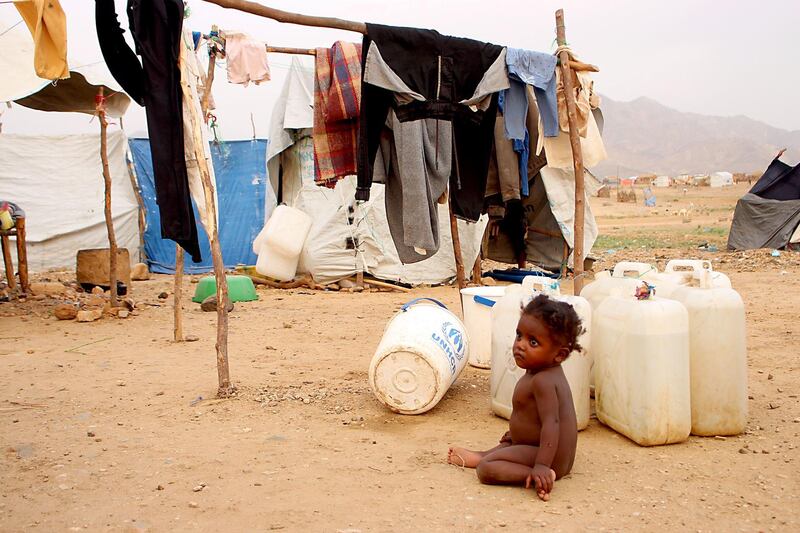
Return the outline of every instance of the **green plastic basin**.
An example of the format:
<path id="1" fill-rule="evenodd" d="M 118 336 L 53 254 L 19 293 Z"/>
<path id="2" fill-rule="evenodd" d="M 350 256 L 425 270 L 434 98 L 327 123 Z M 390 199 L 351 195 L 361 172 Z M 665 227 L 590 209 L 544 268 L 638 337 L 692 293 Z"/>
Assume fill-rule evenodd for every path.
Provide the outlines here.
<path id="1" fill-rule="evenodd" d="M 259 299 L 253 283 L 249 277 L 240 275 L 227 275 L 228 293 L 229 298 L 232 302 L 253 301 Z M 201 303 L 208 297 L 216 294 L 216 281 L 214 276 L 207 276 L 200 279 L 197 285 L 192 302 Z"/>

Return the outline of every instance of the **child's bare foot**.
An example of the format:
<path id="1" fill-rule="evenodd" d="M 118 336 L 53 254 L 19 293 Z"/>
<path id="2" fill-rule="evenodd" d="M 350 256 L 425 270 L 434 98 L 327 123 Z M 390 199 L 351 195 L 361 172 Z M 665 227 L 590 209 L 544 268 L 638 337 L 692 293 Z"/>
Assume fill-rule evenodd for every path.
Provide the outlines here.
<path id="1" fill-rule="evenodd" d="M 485 454 L 481 452 L 472 451 L 459 447 L 450 447 L 448 451 L 448 455 L 447 459 L 448 463 L 463 467 L 472 468 L 476 468 L 478 464 Z"/>

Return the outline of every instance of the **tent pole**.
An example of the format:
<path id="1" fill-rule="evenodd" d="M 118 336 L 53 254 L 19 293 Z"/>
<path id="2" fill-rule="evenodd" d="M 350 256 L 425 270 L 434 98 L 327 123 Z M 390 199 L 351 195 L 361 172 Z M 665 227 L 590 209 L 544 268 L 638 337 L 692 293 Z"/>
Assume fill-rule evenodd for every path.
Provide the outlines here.
<path id="1" fill-rule="evenodd" d="M 244 0 L 206 0 L 207 2 L 215 4 L 225 8 L 234 9 L 285 23 L 290 23 L 308 26 L 332 28 L 366 34 L 366 24 L 362 22 L 357 22 L 328 17 L 320 17 L 297 14 L 268 7 L 261 4 Z"/>
<path id="2" fill-rule="evenodd" d="M 101 144 L 100 148 L 103 174 L 105 188 L 104 193 L 104 212 L 109 244 L 109 252 L 110 256 L 109 265 L 110 303 L 112 308 L 118 306 L 117 277 L 117 246 L 113 224 L 111 208 L 111 180 L 107 152 L 107 125 L 105 107 L 104 87 L 101 86 L 98 91 L 96 108 L 99 119 L 101 131 Z"/>
<path id="3" fill-rule="evenodd" d="M 574 285 L 574 294 L 579 295 L 583 286 L 584 268 L 584 225 L 585 211 L 584 200 L 585 196 L 584 187 L 584 167 L 582 153 L 577 124 L 577 116 L 571 66 L 567 50 L 560 50 L 559 59 L 563 81 L 568 114 L 569 134 L 572 151 L 575 180 L 575 198 L 573 263 Z M 566 46 L 564 15 L 563 9 L 558 9 L 555 14 L 556 20 L 557 42 L 559 46 Z"/>
<path id="4" fill-rule="evenodd" d="M 230 396 L 234 390 L 230 380 L 228 357 L 228 287 L 218 234 L 218 221 L 214 187 L 211 180 L 206 158 L 205 149 L 201 128 L 205 118 L 198 115 L 193 104 L 187 106 L 191 116 L 191 133 L 193 137 L 194 153 L 200 172 L 204 194 L 208 225 L 206 229 L 210 243 L 214 273 L 216 281 L 217 317 L 216 355 L 217 359 L 218 381 L 218 396 L 223 397 Z M 207 80 L 203 100 L 207 103 L 212 80 Z M 185 98 L 191 98 L 186 86 L 181 83 Z M 185 52 L 182 47 L 181 62 Z"/>
<path id="5" fill-rule="evenodd" d="M 448 201 L 449 215 L 450 225 L 456 269 L 457 280 L 459 289 L 466 288 L 467 285 L 460 240 L 459 232 L 456 218 L 453 212 L 451 198 Z"/>

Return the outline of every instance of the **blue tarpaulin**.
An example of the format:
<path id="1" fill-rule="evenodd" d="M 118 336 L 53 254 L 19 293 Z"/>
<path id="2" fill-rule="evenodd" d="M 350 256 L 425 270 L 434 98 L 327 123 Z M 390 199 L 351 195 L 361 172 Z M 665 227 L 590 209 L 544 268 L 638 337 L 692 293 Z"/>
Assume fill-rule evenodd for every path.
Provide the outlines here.
<path id="1" fill-rule="evenodd" d="M 267 178 L 266 167 L 266 156 L 267 140 L 230 141 L 220 144 L 210 144 L 218 191 L 219 235 L 223 259 L 226 267 L 231 268 L 239 264 L 254 265 L 257 258 L 252 251 L 252 243 L 263 226 Z M 174 274 L 175 254 L 175 242 L 161 238 L 159 209 L 156 203 L 150 146 L 148 139 L 131 139 L 130 144 L 138 181 L 146 211 L 147 227 L 144 238 L 145 253 L 150 272 Z M 195 208 L 195 218 L 198 223 L 198 231 L 202 263 L 193 263 L 187 254 L 185 261 L 185 271 L 189 273 L 200 273 L 212 271 L 212 264 L 209 242 Z"/>

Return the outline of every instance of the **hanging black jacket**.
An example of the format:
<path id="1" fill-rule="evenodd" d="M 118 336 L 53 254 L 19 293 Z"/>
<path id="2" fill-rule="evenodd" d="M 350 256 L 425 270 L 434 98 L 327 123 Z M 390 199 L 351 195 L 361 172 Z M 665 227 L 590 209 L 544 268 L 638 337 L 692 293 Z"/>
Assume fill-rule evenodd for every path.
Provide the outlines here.
<path id="1" fill-rule="evenodd" d="M 497 102 L 497 91 L 508 87 L 503 47 L 468 39 L 445 36 L 431 30 L 367 24 L 362 50 L 362 92 L 359 137 L 357 200 L 368 200 L 375 159 L 388 110 L 392 107 L 401 122 L 429 118 L 451 121 L 453 126 L 453 162 L 450 180 L 450 196 L 454 213 L 461 218 L 476 221 L 481 213 L 492 144 Z"/>
<path id="2" fill-rule="evenodd" d="M 201 260 L 196 223 L 192 206 L 186 170 L 179 60 L 184 9 L 183 0 L 129 0 L 127 7 L 130 29 L 136 45 L 136 51 L 142 58 L 141 64 L 125 41 L 115 12 L 113 0 L 96 0 L 96 22 L 99 44 L 105 60 L 113 76 L 133 99 L 145 107 L 152 159 L 157 203 L 159 208 L 162 237 L 175 241 L 190 254 L 194 263 Z"/>

